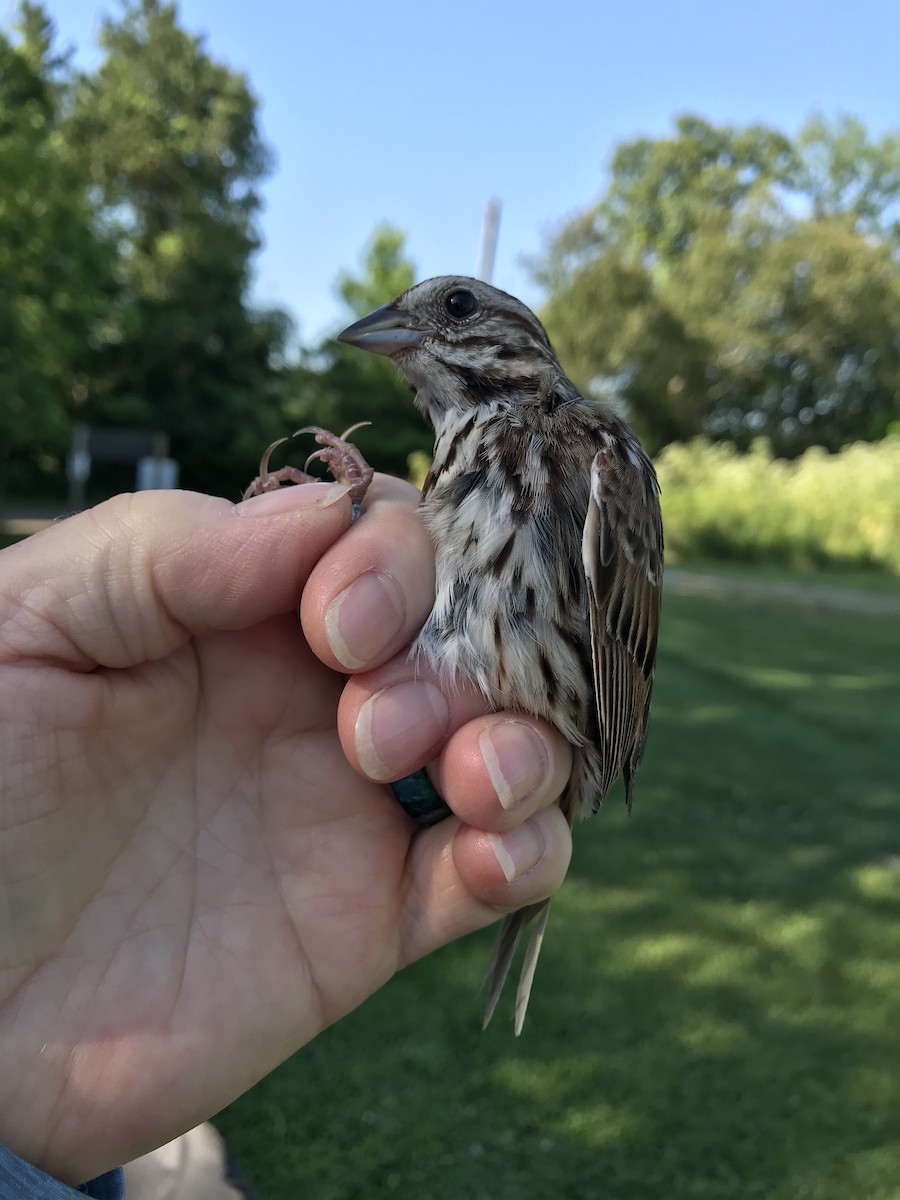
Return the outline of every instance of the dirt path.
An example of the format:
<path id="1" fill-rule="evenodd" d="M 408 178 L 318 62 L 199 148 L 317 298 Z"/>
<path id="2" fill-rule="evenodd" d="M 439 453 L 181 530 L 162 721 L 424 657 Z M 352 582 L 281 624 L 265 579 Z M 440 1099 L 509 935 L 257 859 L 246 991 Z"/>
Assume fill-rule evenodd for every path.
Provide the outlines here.
<path id="1" fill-rule="evenodd" d="M 723 599 L 733 597 L 745 600 L 774 601 L 826 608 L 838 611 L 870 615 L 900 615 L 900 596 L 870 592 L 855 588 L 826 584 L 735 578 L 681 568 L 668 568 L 665 577 L 665 589 L 675 594 Z"/>

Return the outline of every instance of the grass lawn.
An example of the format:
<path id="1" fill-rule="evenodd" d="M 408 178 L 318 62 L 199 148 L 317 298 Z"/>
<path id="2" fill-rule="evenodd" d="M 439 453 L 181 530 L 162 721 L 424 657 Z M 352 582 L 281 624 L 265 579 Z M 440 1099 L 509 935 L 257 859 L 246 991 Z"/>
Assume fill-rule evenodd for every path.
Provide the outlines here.
<path id="1" fill-rule="evenodd" d="M 554 906 L 524 1036 L 512 1038 L 509 997 L 488 1033 L 481 1035 L 479 987 L 493 931 L 456 945 L 409 970 L 223 1113 L 218 1122 L 240 1164 L 267 1200 L 342 1200 L 394 1196 L 418 1200 L 749 1200 L 898 1200 L 900 1185 L 900 621 L 802 607 L 671 596 L 667 599 L 651 741 L 630 820 L 617 793 L 600 816 L 580 828 L 571 874 Z"/>

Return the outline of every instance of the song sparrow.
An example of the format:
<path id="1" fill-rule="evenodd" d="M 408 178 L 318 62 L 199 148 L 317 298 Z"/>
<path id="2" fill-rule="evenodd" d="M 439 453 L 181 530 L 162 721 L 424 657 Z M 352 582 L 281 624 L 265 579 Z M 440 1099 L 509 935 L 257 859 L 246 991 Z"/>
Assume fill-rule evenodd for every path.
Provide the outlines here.
<path id="1" fill-rule="evenodd" d="M 655 660 L 663 567 L 663 536 L 655 469 L 626 422 L 606 405 L 583 398 L 562 369 L 542 324 L 523 303 L 486 283 L 466 277 L 439 277 L 422 282 L 342 332 L 338 340 L 391 358 L 414 393 L 416 404 L 435 432 L 434 461 L 423 488 L 421 508 L 436 552 L 436 601 L 413 649 L 449 688 L 462 679 L 476 685 L 495 708 L 518 709 L 548 719 L 573 746 L 574 766 L 560 805 L 571 825 L 577 813 L 596 812 L 620 773 L 630 808 L 634 775 L 644 752 Z M 535 921 L 516 992 L 515 1031 L 521 1032 L 548 912 L 548 901 L 505 917 L 491 962 L 484 1025 L 491 1019 L 524 927 Z M 355 479 L 360 472 L 345 442 L 316 430 L 332 462 Z"/>

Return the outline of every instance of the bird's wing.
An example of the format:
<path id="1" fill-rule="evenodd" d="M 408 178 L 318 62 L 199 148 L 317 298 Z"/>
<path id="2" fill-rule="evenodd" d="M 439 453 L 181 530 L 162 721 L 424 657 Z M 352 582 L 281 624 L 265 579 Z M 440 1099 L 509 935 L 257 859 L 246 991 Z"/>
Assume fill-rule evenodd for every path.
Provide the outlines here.
<path id="1" fill-rule="evenodd" d="M 644 749 L 658 633 L 663 569 L 663 536 L 658 484 L 652 463 L 635 441 L 610 436 L 592 461 L 590 496 L 582 543 L 582 558 L 587 581 L 594 680 L 603 760 L 601 794 L 593 799 L 596 811 L 620 771 L 624 775 L 627 803 L 631 802 L 632 781 Z"/>

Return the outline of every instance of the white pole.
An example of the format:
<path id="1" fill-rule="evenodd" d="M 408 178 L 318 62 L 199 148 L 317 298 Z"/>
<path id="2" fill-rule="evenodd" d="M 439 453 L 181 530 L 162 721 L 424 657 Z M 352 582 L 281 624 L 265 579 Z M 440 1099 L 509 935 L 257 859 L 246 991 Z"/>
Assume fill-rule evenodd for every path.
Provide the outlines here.
<path id="1" fill-rule="evenodd" d="M 501 207 L 501 202 L 495 198 L 491 198 L 487 204 L 483 220 L 477 264 L 475 274 L 477 278 L 490 282 L 492 278 L 498 236 Z"/>

